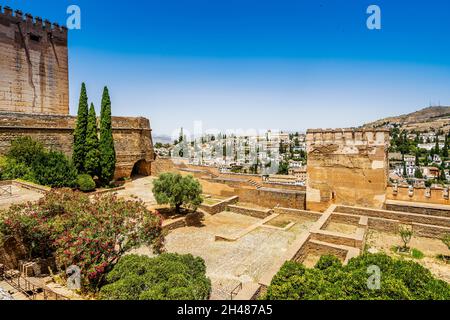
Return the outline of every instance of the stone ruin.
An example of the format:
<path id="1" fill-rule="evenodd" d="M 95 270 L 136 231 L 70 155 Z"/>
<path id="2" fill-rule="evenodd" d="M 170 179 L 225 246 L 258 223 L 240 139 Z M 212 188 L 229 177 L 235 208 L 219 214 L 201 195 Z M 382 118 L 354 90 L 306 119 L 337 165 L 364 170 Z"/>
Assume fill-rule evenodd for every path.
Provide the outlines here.
<path id="1" fill-rule="evenodd" d="M 72 156 L 73 132 L 76 122 L 76 117 L 69 115 L 68 38 L 68 30 L 62 26 L 29 14 L 24 14 L 18 10 L 14 12 L 10 7 L 0 8 L 0 155 L 6 154 L 12 141 L 20 136 L 29 136 L 42 142 L 46 147 L 64 152 L 68 156 Z M 155 157 L 153 150 L 150 121 L 144 118 L 113 117 L 113 133 L 115 141 L 117 160 L 115 178 L 130 177 L 133 172 L 142 175 L 149 175 L 151 170 L 151 164 Z"/>

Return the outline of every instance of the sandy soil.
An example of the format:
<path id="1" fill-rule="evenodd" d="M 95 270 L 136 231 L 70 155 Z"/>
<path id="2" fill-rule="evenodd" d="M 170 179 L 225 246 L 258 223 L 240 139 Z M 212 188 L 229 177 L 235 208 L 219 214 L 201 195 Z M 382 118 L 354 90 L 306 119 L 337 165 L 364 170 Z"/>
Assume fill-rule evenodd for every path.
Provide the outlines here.
<path id="1" fill-rule="evenodd" d="M 450 250 L 446 247 L 441 240 L 421 237 L 413 237 L 410 244 L 410 248 L 415 248 L 424 253 L 425 257 L 422 259 L 413 259 L 417 262 L 429 269 L 437 277 L 450 283 L 450 265 L 443 262 L 435 257 L 440 254 L 450 255 Z M 395 253 L 390 249 L 394 246 L 398 246 L 403 244 L 399 235 L 383 232 L 379 232 L 371 230 L 367 235 L 367 244 L 369 248 L 373 248 L 386 253 L 391 256 L 399 258 L 404 257 Z"/>
<path id="2" fill-rule="evenodd" d="M 335 232 L 352 235 L 353 234 L 355 234 L 358 228 L 356 226 L 343 223 L 334 222 L 330 222 L 326 228 L 324 229 L 327 231 Z"/>
<path id="3" fill-rule="evenodd" d="M 287 231 L 263 228 L 258 228 L 234 242 L 215 241 L 215 234 L 231 234 L 244 229 L 259 221 L 259 219 L 230 212 L 223 212 L 213 216 L 206 216 L 202 227 L 186 227 L 171 231 L 166 238 L 166 248 L 168 252 L 176 252 L 182 254 L 190 254 L 201 257 L 205 260 L 207 267 L 207 276 L 212 280 L 212 299 L 230 299 L 230 292 L 241 283 L 257 282 L 265 271 L 276 261 L 280 260 L 291 243 L 311 226 L 313 222 L 298 223 Z M 134 251 L 134 253 L 151 255 L 148 248 L 141 248 Z"/>
<path id="4" fill-rule="evenodd" d="M 35 191 L 23 188 L 21 188 L 17 186 L 11 186 L 12 196 L 2 195 L 0 195 L 0 209 L 5 209 L 9 208 L 12 204 L 18 204 L 25 203 L 29 201 L 36 201 L 43 197 L 43 194 L 40 193 Z"/>

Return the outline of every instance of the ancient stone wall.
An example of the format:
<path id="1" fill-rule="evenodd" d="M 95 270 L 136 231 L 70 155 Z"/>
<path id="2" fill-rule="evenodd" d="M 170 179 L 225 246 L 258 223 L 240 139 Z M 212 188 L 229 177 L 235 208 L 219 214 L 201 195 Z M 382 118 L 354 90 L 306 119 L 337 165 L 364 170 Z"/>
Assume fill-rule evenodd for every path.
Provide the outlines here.
<path id="1" fill-rule="evenodd" d="M 9 7 L 0 8 L 0 50 L 1 54 L 0 65 L 0 111 L 49 114 L 69 114 L 68 58 L 67 37 L 67 28 L 45 21 L 38 17 L 34 18 L 28 14 L 24 16 L 20 11 L 13 12 Z"/>
<path id="2" fill-rule="evenodd" d="M 308 210 L 324 211 L 332 204 L 342 204 L 381 208 L 385 200 L 388 175 L 388 159 L 387 152 L 389 144 L 389 130 L 379 129 L 345 129 L 325 130 L 320 129 L 316 130 L 308 130 L 306 139 L 308 156 L 307 175 L 307 206 Z"/>
<path id="3" fill-rule="evenodd" d="M 407 186 L 399 186 L 396 188 L 393 186 L 388 186 L 386 194 L 388 200 L 394 200 L 412 202 L 418 202 L 427 204 L 450 205 L 449 193 L 446 189 L 442 188 L 431 188 L 427 190 L 427 188 L 416 187 L 411 189 Z"/>
<path id="4" fill-rule="evenodd" d="M 12 113 L 0 112 L 0 156 L 7 153 L 13 140 L 20 136 L 30 136 L 35 139 L 42 142 L 47 149 L 59 150 L 71 157 L 73 144 L 73 133 L 76 123 L 76 117 L 70 116 Z M 115 178 L 130 177 L 134 168 L 136 174 L 150 174 L 151 168 L 151 163 L 154 159 L 153 147 L 150 124 L 149 120 L 144 118 L 116 117 L 112 117 L 112 121 L 117 161 Z"/>

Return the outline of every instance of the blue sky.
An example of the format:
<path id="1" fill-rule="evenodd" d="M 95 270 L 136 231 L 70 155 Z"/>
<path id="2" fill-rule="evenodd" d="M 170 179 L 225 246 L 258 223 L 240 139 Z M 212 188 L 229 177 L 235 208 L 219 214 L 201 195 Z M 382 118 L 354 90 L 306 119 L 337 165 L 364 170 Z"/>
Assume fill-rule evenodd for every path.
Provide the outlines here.
<path id="1" fill-rule="evenodd" d="M 204 128 L 231 129 L 274 129 L 302 131 L 308 128 L 356 126 L 383 117 L 411 112 L 433 104 L 450 105 L 450 2 L 445 0 L 414 1 L 354 0 L 273 0 L 269 1 L 239 0 L 130 0 L 125 2 L 76 0 L 2 0 L 1 4 L 62 23 L 67 19 L 66 8 L 72 4 L 80 5 L 82 19 L 81 30 L 71 30 L 69 36 L 71 112 L 76 112 L 80 83 L 86 81 L 90 99 L 99 107 L 102 86 L 109 85 L 115 115 L 144 116 L 150 118 L 155 134 L 170 134 L 181 126 L 191 131 L 194 121 L 202 121 Z M 382 30 L 368 30 L 366 26 L 366 9 L 371 4 L 379 4 L 382 14 Z"/>

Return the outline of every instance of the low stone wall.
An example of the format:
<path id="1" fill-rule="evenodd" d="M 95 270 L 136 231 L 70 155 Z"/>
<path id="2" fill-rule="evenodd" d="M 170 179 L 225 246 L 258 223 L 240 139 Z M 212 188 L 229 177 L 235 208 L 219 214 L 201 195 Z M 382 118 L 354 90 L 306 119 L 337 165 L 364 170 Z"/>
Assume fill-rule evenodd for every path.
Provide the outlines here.
<path id="1" fill-rule="evenodd" d="M 270 216 L 272 212 L 272 210 L 268 209 L 264 210 L 246 207 L 239 206 L 233 205 L 228 205 L 228 210 L 239 214 L 255 217 L 260 219 L 264 219 Z"/>
<path id="2" fill-rule="evenodd" d="M 29 136 L 43 143 L 46 148 L 60 151 L 68 156 L 72 156 L 73 138 L 73 131 L 76 125 L 76 117 L 63 115 L 49 115 L 16 113 L 0 112 L 0 156 L 7 153 L 13 140 L 21 136 Z M 135 164 L 140 162 L 138 170 L 142 173 L 149 174 L 152 160 L 154 160 L 153 145 L 149 120 L 144 118 L 118 117 L 112 117 L 113 133 L 117 158 L 115 178 L 130 177 Z"/>
<path id="3" fill-rule="evenodd" d="M 398 220 L 403 223 L 417 223 L 424 224 L 447 227 L 450 227 L 450 218 L 445 217 L 424 215 L 383 210 L 371 209 L 360 208 L 356 207 L 338 206 L 335 211 L 339 213 L 344 213 L 374 217 L 387 219 L 394 220 Z"/>
<path id="4" fill-rule="evenodd" d="M 0 245 L 0 264 L 2 264 L 8 269 L 18 269 L 20 261 L 26 259 L 28 255 L 25 247 L 20 243 L 13 238 L 10 238 Z"/>
<path id="5" fill-rule="evenodd" d="M 185 217 L 181 217 L 176 219 L 163 221 L 162 226 L 163 231 L 167 231 L 174 230 L 180 228 L 186 227 L 186 221 Z"/>
<path id="6" fill-rule="evenodd" d="M 235 196 L 234 196 L 220 202 L 216 204 L 211 205 L 203 203 L 199 208 L 212 215 L 217 214 L 226 210 L 228 206 L 236 203 L 239 201 L 239 197 Z"/>
<path id="7" fill-rule="evenodd" d="M 25 181 L 21 180 L 14 180 L 9 183 L 18 187 L 35 191 L 41 193 L 46 193 L 50 191 L 51 189 L 52 188 L 40 185 Z"/>
<path id="8" fill-rule="evenodd" d="M 380 231 L 382 232 L 397 233 L 400 222 L 398 220 L 394 220 L 381 218 L 370 217 L 372 218 L 369 218 L 368 223 L 369 229 Z"/>
<path id="9" fill-rule="evenodd" d="M 405 202 L 395 201 L 387 201 L 385 205 L 386 210 L 396 211 L 409 213 L 413 213 L 426 215 L 437 216 L 450 217 L 450 206 L 443 205 L 427 204 Z"/>
<path id="10" fill-rule="evenodd" d="M 398 186 L 396 193 L 393 186 L 388 186 L 386 193 L 387 200 L 392 200 L 412 202 L 417 202 L 433 204 L 437 204 L 450 205 L 450 201 L 449 197 L 445 198 L 445 192 L 443 188 L 431 188 L 429 196 L 427 196 L 426 188 L 414 188 L 411 194 L 408 186 Z"/>
<path id="11" fill-rule="evenodd" d="M 319 212 L 295 209 L 279 207 L 274 207 L 273 211 L 278 214 L 289 214 L 296 215 L 315 221 L 320 218 L 323 214 Z"/>

